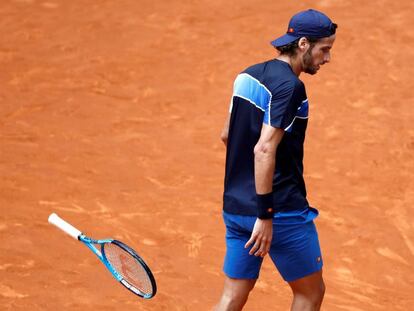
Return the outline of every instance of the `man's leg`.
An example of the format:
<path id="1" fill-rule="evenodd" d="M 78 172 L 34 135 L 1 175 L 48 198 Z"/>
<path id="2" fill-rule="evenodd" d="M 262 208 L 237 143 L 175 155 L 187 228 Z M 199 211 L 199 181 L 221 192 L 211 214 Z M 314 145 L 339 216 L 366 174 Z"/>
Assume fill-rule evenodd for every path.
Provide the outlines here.
<path id="1" fill-rule="evenodd" d="M 223 292 L 219 303 L 215 306 L 214 311 L 241 311 L 246 302 L 250 292 L 253 288 L 255 284 L 256 280 L 254 279 L 238 279 L 230 278 L 226 276 L 224 286 Z"/>
<path id="2" fill-rule="evenodd" d="M 325 291 L 325 285 L 322 276 L 322 270 L 302 278 L 288 283 L 293 291 L 293 300 L 291 308 L 291 311 L 319 311 L 321 306 Z"/>
<path id="3" fill-rule="evenodd" d="M 245 216 L 223 213 L 224 221 L 226 225 L 226 253 L 224 261 L 223 270 L 225 274 L 225 279 L 223 292 L 220 300 L 214 309 L 217 311 L 237 311 L 242 309 L 246 302 L 250 292 L 253 288 L 259 275 L 260 270 L 263 258 L 254 256 L 249 254 L 250 248 L 245 248 L 245 245 L 249 239 L 257 218 L 254 216 Z"/>
<path id="4" fill-rule="evenodd" d="M 323 262 L 316 228 L 313 222 L 307 223 L 291 225 L 287 223 L 279 226 L 276 224 L 274 231 L 276 231 L 276 238 L 269 254 L 276 266 L 283 279 L 287 281 L 293 292 L 293 299 L 291 311 L 319 311 L 325 291 L 325 287 L 322 276 L 322 270 Z"/>

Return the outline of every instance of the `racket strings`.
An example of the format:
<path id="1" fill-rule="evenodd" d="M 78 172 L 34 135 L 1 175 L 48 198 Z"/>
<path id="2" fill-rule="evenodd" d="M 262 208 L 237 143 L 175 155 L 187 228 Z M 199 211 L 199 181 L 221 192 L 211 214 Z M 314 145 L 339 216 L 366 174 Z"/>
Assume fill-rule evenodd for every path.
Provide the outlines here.
<path id="1" fill-rule="evenodd" d="M 105 250 L 105 254 L 108 261 L 121 276 L 129 283 L 142 292 L 146 294 L 153 294 L 153 288 L 151 280 L 148 275 L 146 270 L 138 260 L 129 253 L 120 247 L 113 243 L 109 243 L 104 246 Z"/>

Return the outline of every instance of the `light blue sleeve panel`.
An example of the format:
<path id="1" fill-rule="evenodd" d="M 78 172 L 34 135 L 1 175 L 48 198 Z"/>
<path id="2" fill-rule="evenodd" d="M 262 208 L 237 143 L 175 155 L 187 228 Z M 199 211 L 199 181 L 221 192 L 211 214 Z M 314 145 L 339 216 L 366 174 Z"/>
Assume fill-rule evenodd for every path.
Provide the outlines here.
<path id="1" fill-rule="evenodd" d="M 263 122 L 270 125 L 270 104 L 272 96 L 270 91 L 261 83 L 256 79 L 250 75 L 246 73 L 242 73 L 237 76 L 235 81 L 234 86 L 233 96 L 237 96 L 246 100 L 252 104 L 257 108 L 264 112 L 264 118 Z"/>

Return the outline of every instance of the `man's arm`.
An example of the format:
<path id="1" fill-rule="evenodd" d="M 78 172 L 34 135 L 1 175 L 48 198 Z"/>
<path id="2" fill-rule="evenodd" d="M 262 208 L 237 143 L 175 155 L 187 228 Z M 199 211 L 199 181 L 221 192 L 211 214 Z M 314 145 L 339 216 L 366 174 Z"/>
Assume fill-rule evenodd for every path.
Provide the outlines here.
<path id="1" fill-rule="evenodd" d="M 260 138 L 254 149 L 255 159 L 255 179 L 256 191 L 258 195 L 262 195 L 271 193 L 273 189 L 273 179 L 276 161 L 276 151 L 284 133 L 283 129 L 275 128 L 269 125 L 263 124 Z M 272 219 L 263 219 L 257 218 L 251 237 L 245 246 L 246 248 L 253 244 L 253 246 L 249 253 L 252 255 L 264 257 L 269 251 L 271 243 L 273 226 Z M 269 208 L 273 208 L 273 206 L 269 206 Z"/>
<path id="2" fill-rule="evenodd" d="M 227 146 L 228 134 L 229 130 L 229 126 L 231 113 L 229 113 L 227 117 L 220 137 L 224 144 Z"/>

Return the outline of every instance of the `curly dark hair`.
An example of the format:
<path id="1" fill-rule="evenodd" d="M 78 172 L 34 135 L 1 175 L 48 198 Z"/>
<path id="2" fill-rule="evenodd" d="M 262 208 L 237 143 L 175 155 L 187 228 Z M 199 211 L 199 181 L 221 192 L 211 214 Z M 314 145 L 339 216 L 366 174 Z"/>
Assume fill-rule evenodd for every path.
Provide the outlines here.
<path id="1" fill-rule="evenodd" d="M 298 43 L 300 39 L 300 38 L 288 44 L 283 46 L 276 47 L 274 48 L 280 52 L 280 55 L 286 55 L 292 57 L 296 56 L 297 53 Z M 310 49 L 314 48 L 313 47 L 320 38 L 306 37 L 306 38 L 310 44 Z"/>

